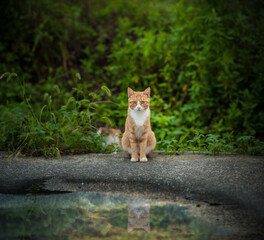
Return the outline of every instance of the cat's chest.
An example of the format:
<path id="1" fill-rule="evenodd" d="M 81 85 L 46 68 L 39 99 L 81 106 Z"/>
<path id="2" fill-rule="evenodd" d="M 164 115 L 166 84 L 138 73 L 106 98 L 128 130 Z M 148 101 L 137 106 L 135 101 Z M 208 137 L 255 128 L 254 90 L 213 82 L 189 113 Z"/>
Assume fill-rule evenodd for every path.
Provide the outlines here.
<path id="1" fill-rule="evenodd" d="M 135 135 L 136 139 L 140 139 L 143 134 L 145 130 L 145 127 L 143 126 L 136 126 L 135 129 Z"/>
<path id="2" fill-rule="evenodd" d="M 143 111 L 130 111 L 130 115 L 135 123 L 137 127 L 143 126 L 146 121 L 150 115 L 150 111 L 151 110 L 147 109 Z"/>
<path id="3" fill-rule="evenodd" d="M 135 135 L 136 139 L 140 139 L 144 132 L 145 132 L 145 128 L 144 124 L 147 120 L 150 115 L 150 110 L 148 109 L 144 111 L 132 111 L 131 110 L 130 115 L 135 123 L 135 129 L 134 127 Z"/>

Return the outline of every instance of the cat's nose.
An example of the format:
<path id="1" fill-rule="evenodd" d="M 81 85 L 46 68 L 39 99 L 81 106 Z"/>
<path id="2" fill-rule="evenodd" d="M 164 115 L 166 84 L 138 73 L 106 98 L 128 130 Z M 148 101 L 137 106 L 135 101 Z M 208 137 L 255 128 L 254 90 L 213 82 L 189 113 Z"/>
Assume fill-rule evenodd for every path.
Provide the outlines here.
<path id="1" fill-rule="evenodd" d="M 142 109 L 140 107 L 136 107 L 138 108 L 136 109 L 140 111 Z"/>

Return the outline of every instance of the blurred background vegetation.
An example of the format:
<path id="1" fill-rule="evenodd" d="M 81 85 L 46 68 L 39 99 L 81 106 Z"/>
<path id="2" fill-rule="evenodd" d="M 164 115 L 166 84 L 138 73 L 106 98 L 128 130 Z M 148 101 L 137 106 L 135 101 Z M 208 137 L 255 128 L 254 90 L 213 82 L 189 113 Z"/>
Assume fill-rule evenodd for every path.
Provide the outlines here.
<path id="1" fill-rule="evenodd" d="M 112 127 L 124 127 L 127 110 L 127 86 L 139 92 L 151 86 L 152 127 L 159 141 L 157 148 L 172 152 L 183 150 L 204 150 L 216 153 L 223 151 L 236 151 L 256 154 L 263 153 L 264 119 L 263 107 L 264 99 L 264 43 L 263 39 L 264 27 L 264 2 L 260 0 L 237 0 L 227 1 L 205 0 L 128 0 L 66 0 L 62 1 L 42 0 L 1 1 L 0 32 L 0 102 L 0 149 L 12 151 L 16 154 L 23 153 L 54 155 L 60 157 L 60 153 L 83 152 L 105 152 L 102 139 L 96 135 L 97 127 L 110 122 Z"/>

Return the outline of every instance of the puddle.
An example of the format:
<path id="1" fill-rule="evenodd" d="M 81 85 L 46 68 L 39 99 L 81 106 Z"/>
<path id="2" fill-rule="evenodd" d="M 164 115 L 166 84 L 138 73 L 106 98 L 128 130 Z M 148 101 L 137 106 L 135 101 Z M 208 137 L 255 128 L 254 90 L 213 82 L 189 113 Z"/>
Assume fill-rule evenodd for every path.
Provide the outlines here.
<path id="1" fill-rule="evenodd" d="M 85 239 L 179 239 L 221 239 L 228 234 L 227 230 L 220 226 L 213 225 L 200 217 L 194 217 L 195 214 L 186 207 L 179 206 L 175 203 L 159 201 L 152 201 L 120 195 L 96 193 L 66 193 L 62 194 L 36 195 L 12 195 L 0 194 L 0 239 L 72 239 L 76 240 Z"/>

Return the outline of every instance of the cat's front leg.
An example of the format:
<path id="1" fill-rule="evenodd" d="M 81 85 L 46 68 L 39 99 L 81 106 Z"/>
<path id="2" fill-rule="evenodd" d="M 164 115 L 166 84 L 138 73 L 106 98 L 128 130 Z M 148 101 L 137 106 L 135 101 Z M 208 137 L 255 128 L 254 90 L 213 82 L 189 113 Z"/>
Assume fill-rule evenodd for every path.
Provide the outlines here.
<path id="1" fill-rule="evenodd" d="M 131 158 L 131 162 L 135 162 L 138 161 L 138 154 L 137 143 L 136 138 L 134 134 L 130 133 L 129 137 L 132 154 L 130 155 L 132 155 Z"/>
<path id="2" fill-rule="evenodd" d="M 147 134 L 146 132 L 141 136 L 140 143 L 140 162 L 144 162 L 148 161 L 148 160 L 146 156 L 147 139 Z"/>

